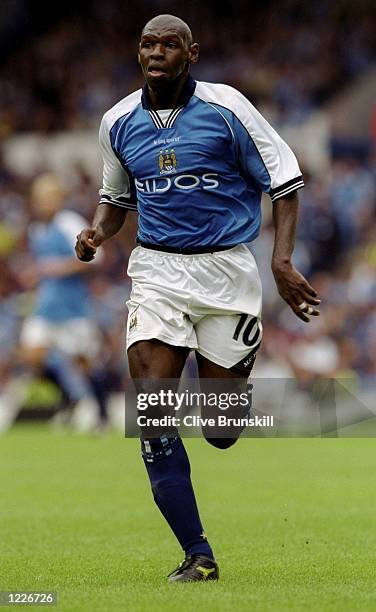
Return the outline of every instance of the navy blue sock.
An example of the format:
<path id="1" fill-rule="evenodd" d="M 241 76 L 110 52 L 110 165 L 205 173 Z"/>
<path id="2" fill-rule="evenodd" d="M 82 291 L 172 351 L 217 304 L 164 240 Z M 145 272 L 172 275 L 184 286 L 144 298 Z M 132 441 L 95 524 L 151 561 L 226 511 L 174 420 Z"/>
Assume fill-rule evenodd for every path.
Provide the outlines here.
<path id="1" fill-rule="evenodd" d="M 179 436 L 172 438 L 162 436 L 156 439 L 142 440 L 142 454 L 149 477 L 155 502 L 187 555 L 197 554 L 199 553 L 214 558 L 212 550 L 204 534 L 190 477 L 190 467 L 189 460 L 182 441 Z"/>

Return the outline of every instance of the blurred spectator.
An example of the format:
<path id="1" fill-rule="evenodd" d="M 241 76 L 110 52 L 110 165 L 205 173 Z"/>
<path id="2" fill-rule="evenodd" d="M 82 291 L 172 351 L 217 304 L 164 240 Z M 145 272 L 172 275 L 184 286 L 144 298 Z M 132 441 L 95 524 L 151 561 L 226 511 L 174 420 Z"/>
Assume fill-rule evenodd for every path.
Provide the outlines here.
<path id="1" fill-rule="evenodd" d="M 31 187 L 31 199 L 33 220 L 28 232 L 31 257 L 24 260 L 22 267 L 18 271 L 19 283 L 27 289 L 36 291 L 31 315 L 26 317 L 22 325 L 17 365 L 30 367 L 35 375 L 50 378 L 63 392 L 59 408 L 69 415 L 72 407 L 85 398 L 97 398 L 101 423 L 105 423 L 107 415 L 103 387 L 92 369 L 92 362 L 100 348 L 100 338 L 97 326 L 89 316 L 90 300 L 86 277 L 90 268 L 77 260 L 74 251 L 75 236 L 87 222 L 75 212 L 61 209 L 66 201 L 64 191 L 57 177 L 51 174 L 45 174 L 36 178 Z"/>

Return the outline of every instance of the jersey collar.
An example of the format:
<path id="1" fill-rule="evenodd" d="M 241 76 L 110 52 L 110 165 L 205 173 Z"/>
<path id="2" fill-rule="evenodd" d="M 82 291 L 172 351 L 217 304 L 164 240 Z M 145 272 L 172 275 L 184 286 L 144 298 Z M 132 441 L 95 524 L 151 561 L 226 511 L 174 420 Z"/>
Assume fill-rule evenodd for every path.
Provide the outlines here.
<path id="1" fill-rule="evenodd" d="M 191 98 L 194 92 L 196 86 L 196 82 L 189 73 L 179 97 L 178 102 L 178 106 L 183 106 L 187 105 Z M 147 84 L 145 83 L 142 90 L 141 102 L 144 109 L 151 110 L 150 99 Z"/>

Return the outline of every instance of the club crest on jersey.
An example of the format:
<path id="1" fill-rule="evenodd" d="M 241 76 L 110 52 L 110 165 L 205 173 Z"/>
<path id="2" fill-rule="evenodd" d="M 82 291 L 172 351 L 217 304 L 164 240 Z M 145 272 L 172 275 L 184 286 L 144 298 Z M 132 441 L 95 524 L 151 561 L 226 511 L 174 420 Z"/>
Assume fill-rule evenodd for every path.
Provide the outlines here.
<path id="1" fill-rule="evenodd" d="M 172 147 L 171 149 L 160 149 L 158 160 L 159 164 L 160 174 L 163 175 L 176 173 L 177 160 L 175 151 Z"/>

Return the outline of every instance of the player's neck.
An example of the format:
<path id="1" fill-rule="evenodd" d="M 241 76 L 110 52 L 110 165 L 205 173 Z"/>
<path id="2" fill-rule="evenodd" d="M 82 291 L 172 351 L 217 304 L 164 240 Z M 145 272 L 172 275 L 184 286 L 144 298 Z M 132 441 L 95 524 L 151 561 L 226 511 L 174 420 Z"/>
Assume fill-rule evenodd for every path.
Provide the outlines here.
<path id="1" fill-rule="evenodd" d="M 178 106 L 179 98 L 188 76 L 188 72 L 171 84 L 168 88 L 166 87 L 158 89 L 152 89 L 148 84 L 148 92 L 151 106 L 153 110 L 157 110 L 172 109 Z"/>

